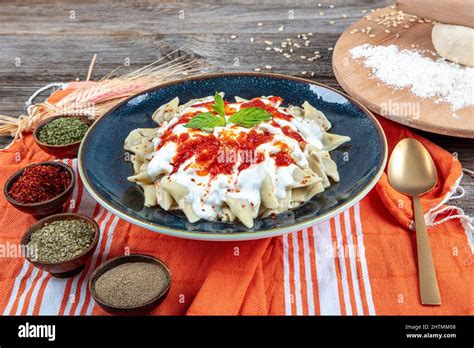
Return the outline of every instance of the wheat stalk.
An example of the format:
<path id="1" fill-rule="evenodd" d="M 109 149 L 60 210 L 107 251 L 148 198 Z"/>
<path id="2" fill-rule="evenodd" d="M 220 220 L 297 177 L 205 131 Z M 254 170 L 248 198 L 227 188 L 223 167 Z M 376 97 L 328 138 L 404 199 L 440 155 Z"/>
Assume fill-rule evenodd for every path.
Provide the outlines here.
<path id="1" fill-rule="evenodd" d="M 119 76 L 115 76 L 117 68 L 96 82 L 79 87 L 55 104 L 44 102 L 30 106 L 27 111 L 27 115 L 22 115 L 15 117 L 0 114 L 0 136 L 13 136 L 12 143 L 22 137 L 23 132 L 33 131 L 39 122 L 48 117 L 59 114 L 76 115 L 88 115 L 92 118 L 98 118 L 126 98 L 157 85 L 186 76 L 198 74 L 204 65 L 202 61 L 184 56 L 167 60 L 179 50 L 176 50 L 150 64 L 132 72 Z M 88 76 L 90 76 L 90 68 Z"/>

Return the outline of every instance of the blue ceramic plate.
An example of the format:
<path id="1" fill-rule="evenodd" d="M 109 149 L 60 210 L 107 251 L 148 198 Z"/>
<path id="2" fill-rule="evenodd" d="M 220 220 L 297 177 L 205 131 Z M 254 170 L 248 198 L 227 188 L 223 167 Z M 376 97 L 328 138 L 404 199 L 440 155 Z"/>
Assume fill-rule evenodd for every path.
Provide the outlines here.
<path id="1" fill-rule="evenodd" d="M 95 199 L 107 209 L 126 220 L 150 230 L 178 237 L 206 240 L 241 240 L 265 238 L 300 229 L 329 218 L 347 209 L 365 196 L 381 176 L 387 157 L 387 148 L 385 136 L 381 127 L 373 115 L 359 103 L 335 90 L 308 80 L 281 75 L 253 73 L 207 75 L 164 84 L 134 96 L 123 102 L 98 120 L 90 129 L 82 142 L 79 154 L 79 171 L 85 186 Z M 330 153 L 336 162 L 341 180 L 302 206 L 272 218 L 257 219 L 253 228 L 249 230 L 239 222 L 230 223 L 201 221 L 189 223 L 183 214 L 177 211 L 167 212 L 158 207 L 148 208 L 143 207 L 143 194 L 138 186 L 125 180 L 132 172 L 131 164 L 124 161 L 123 141 L 132 129 L 157 127 L 150 117 L 155 109 L 177 96 L 182 104 L 191 99 L 213 95 L 217 91 L 225 92 L 226 99 L 233 100 L 234 96 L 249 98 L 265 95 L 276 95 L 284 98 L 284 104 L 300 105 L 306 100 L 325 114 L 333 126 L 329 132 L 350 136 L 352 140 Z"/>

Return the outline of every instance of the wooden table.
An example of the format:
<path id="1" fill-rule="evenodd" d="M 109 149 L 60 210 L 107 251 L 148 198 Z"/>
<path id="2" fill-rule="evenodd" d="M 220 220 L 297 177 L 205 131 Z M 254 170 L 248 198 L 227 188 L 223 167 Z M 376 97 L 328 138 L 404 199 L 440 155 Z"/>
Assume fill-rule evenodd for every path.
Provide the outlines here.
<path id="1" fill-rule="evenodd" d="M 97 79 L 122 64 L 124 71 L 135 69 L 149 63 L 179 47 L 185 52 L 190 52 L 208 62 L 210 71 L 252 71 L 258 69 L 310 78 L 341 90 L 332 72 L 331 63 L 332 49 L 342 31 L 376 5 L 382 7 L 390 5 L 392 1 L 348 0 L 320 1 L 321 5 L 316 1 L 248 0 L 207 2 L 186 0 L 142 1 L 129 0 L 120 2 L 84 0 L 71 3 L 64 1 L 8 1 L 2 1 L 0 7 L 0 113 L 15 116 L 24 112 L 24 102 L 38 88 L 52 82 L 69 81 L 77 78 L 84 79 L 92 56 L 98 54 L 93 76 Z M 462 139 L 418 132 L 452 153 L 456 153 L 465 168 L 474 169 L 474 148 L 472 140 Z M 311 33 L 308 46 L 301 45 L 290 59 L 271 49 L 267 51 L 265 41 L 271 41 L 277 48 L 285 38 L 294 38 L 301 33 Z M 474 214 L 474 180 L 466 174 L 461 182 L 466 190 L 466 196 L 455 203 L 469 214 Z M 318 50 L 321 58 L 314 61 L 307 61 Z M 0 145 L 5 145 L 9 139 L 0 139 Z"/>

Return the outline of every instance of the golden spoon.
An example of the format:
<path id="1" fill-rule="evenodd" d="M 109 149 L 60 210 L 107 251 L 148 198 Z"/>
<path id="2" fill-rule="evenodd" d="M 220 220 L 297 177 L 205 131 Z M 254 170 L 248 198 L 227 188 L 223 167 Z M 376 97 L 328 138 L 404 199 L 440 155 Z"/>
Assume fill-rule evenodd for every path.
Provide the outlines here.
<path id="1" fill-rule="evenodd" d="M 429 153 L 420 142 L 412 138 L 405 138 L 398 143 L 394 149 L 391 155 L 388 166 L 388 179 L 391 186 L 401 193 L 412 196 L 415 223 L 416 227 L 416 236 L 419 280 L 421 300 L 423 305 L 440 305 L 441 303 L 438 285 L 429 240 L 419 196 L 429 191 L 436 185 L 437 179 L 437 174 L 435 165 Z"/>

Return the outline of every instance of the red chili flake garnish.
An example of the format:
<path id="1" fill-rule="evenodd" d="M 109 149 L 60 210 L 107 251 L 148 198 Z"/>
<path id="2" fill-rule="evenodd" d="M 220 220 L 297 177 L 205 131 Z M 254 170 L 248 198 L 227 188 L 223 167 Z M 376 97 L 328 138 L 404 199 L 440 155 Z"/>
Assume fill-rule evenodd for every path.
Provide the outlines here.
<path id="1" fill-rule="evenodd" d="M 45 201 L 54 198 L 64 191 L 69 185 L 71 181 L 71 178 L 68 172 L 61 167 L 57 167 L 49 165 L 37 165 L 25 169 L 21 176 L 15 181 L 7 193 L 15 200 L 21 203 L 35 203 Z"/>
<path id="2" fill-rule="evenodd" d="M 287 166 L 295 162 L 293 160 L 290 156 L 287 151 L 281 151 L 271 156 L 275 159 L 276 166 Z"/>
<path id="3" fill-rule="evenodd" d="M 172 141 L 176 140 L 178 145 L 176 154 L 173 158 L 172 164 L 174 168 L 173 173 L 177 171 L 180 166 L 189 159 L 195 156 L 195 166 L 199 169 L 196 174 L 203 176 L 210 174 L 213 177 L 219 174 L 224 174 L 228 175 L 232 174 L 234 166 L 237 162 L 241 162 L 239 170 L 247 169 L 252 163 L 261 163 L 264 159 L 264 155 L 260 153 L 256 153 L 256 149 L 259 145 L 269 142 L 273 139 L 273 134 L 266 132 L 258 132 L 254 129 L 247 133 L 240 133 L 237 137 L 227 136 L 222 136 L 217 138 L 212 134 L 207 135 L 197 134 L 184 140 L 181 137 L 171 138 L 167 140 Z"/>
<path id="4" fill-rule="evenodd" d="M 167 129 L 161 137 L 160 136 L 161 141 L 159 145 L 157 146 L 157 150 L 158 150 L 162 147 L 168 142 L 170 141 L 174 141 L 178 140 L 178 136 L 174 134 L 173 133 L 173 129 L 180 124 L 185 124 L 189 122 L 194 116 L 200 113 L 201 112 L 196 112 L 192 113 L 188 113 L 180 117 L 176 123 L 169 127 Z M 180 134 L 189 137 L 189 134 L 186 133 Z"/>
<path id="5" fill-rule="evenodd" d="M 261 108 L 272 114 L 272 116 L 278 118 L 283 119 L 289 121 L 294 118 L 290 115 L 288 115 L 280 112 L 275 105 L 277 104 L 277 101 L 281 103 L 282 99 L 279 97 L 272 97 L 268 98 L 271 102 L 269 104 L 265 104 L 261 99 L 257 98 L 250 101 L 241 105 L 241 108 L 247 108 L 254 107 Z"/>
<path id="6" fill-rule="evenodd" d="M 211 134 L 207 135 L 196 133 L 192 134 L 186 133 L 178 135 L 173 134 L 173 129 L 180 124 L 186 123 L 199 112 L 192 112 L 181 116 L 179 120 L 165 131 L 157 148 L 158 150 L 168 142 L 174 142 L 178 145 L 176 154 L 173 158 L 172 165 L 174 174 L 184 162 L 195 156 L 195 161 L 191 166 L 196 167 L 196 173 L 201 176 L 209 175 L 213 177 L 221 174 L 231 175 L 236 163 L 240 161 L 239 171 L 249 168 L 252 164 L 259 163 L 265 160 L 263 153 L 256 153 L 256 148 L 262 144 L 273 141 L 274 135 L 266 131 L 262 132 L 252 129 L 248 133 L 244 132 L 237 135 L 232 132 L 220 134 L 218 138 Z M 241 104 L 241 108 L 258 107 L 265 109 L 275 117 L 291 120 L 292 116 L 281 113 L 275 106 L 283 100 L 279 97 L 269 97 L 270 103 L 266 104 L 259 98 L 254 99 L 249 102 Z M 272 126 L 282 128 L 284 134 L 300 142 L 304 142 L 303 138 L 289 127 L 280 127 L 276 122 L 272 122 Z M 285 158 L 280 154 L 276 165 L 286 166 L 293 162 L 290 157 Z M 202 106 L 211 110 L 213 102 L 206 102 L 194 106 Z M 229 107 L 229 103 L 225 102 L 227 116 L 236 111 Z"/>

